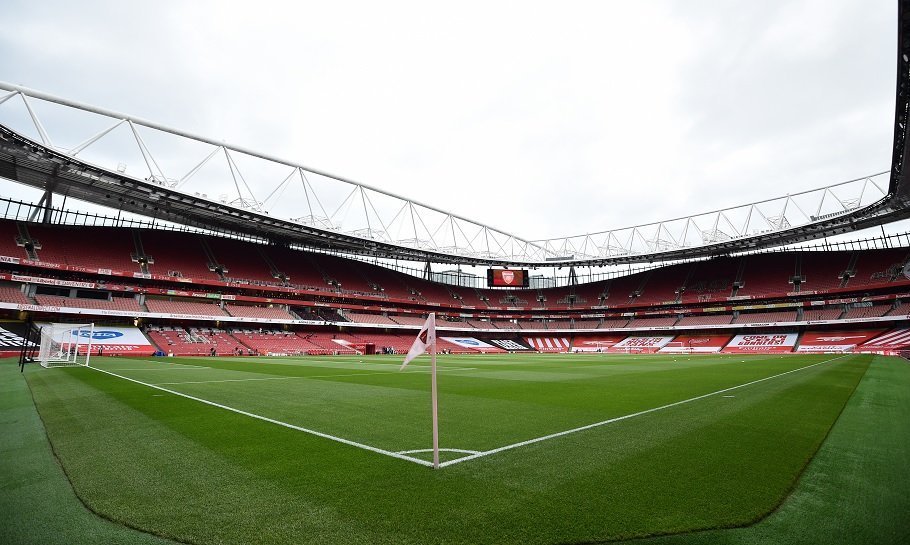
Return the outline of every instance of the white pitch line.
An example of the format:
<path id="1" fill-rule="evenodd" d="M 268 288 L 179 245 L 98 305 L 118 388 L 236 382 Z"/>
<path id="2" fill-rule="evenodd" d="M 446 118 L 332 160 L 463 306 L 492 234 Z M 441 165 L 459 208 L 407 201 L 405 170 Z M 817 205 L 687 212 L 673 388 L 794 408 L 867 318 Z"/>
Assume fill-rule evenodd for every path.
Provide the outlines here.
<path id="1" fill-rule="evenodd" d="M 647 414 L 659 411 L 745 387 L 807 369 L 845 357 L 845 354 L 834 358 L 760 379 L 735 386 L 657 407 L 575 428 L 523 441 L 486 451 L 444 462 L 439 464 L 440 468 L 475 459 L 524 446 L 571 434 Z"/>
<path id="2" fill-rule="evenodd" d="M 453 452 L 467 454 L 477 454 L 479 451 L 461 449 L 451 448 L 441 448 L 437 449 L 441 452 Z M 415 449 L 411 450 L 399 451 L 398 454 L 413 454 L 422 453 L 433 452 L 432 448 L 428 449 Z"/>
<path id="3" fill-rule="evenodd" d="M 248 381 L 288 380 L 293 379 L 327 378 L 342 377 L 346 377 L 372 375 L 390 375 L 392 372 L 366 372 L 364 373 L 338 374 L 330 375 L 296 376 L 269 377 L 257 378 L 215 380 L 199 381 L 171 382 L 154 383 L 158 385 L 202 384 L 211 383 L 239 382 Z"/>
<path id="4" fill-rule="evenodd" d="M 380 371 L 378 372 L 369 372 L 325 375 L 299 376 L 265 377 L 261 378 L 230 379 L 214 380 L 193 381 L 173 382 L 160 382 L 154 384 L 161 385 L 199 384 L 253 381 L 285 380 L 296 379 L 330 378 L 341 377 L 352 377 L 372 375 L 393 375 L 394 371 Z M 458 369 L 448 369 L 451 370 L 467 370 L 476 368 L 460 368 Z"/>
<path id="5" fill-rule="evenodd" d="M 161 371 L 168 370 L 166 371 L 183 370 L 210 369 L 210 367 L 192 366 L 193 367 L 169 368 L 131 368 L 117 369 L 117 371 Z"/>
<path id="6" fill-rule="evenodd" d="M 246 416 L 309 434 L 391 457 L 415 463 L 423 466 L 432 467 L 434 463 L 394 452 L 314 430 L 298 426 L 260 415 L 179 392 L 156 385 L 147 383 L 99 368 L 89 367 L 91 369 L 132 382 L 188 399 Z"/>

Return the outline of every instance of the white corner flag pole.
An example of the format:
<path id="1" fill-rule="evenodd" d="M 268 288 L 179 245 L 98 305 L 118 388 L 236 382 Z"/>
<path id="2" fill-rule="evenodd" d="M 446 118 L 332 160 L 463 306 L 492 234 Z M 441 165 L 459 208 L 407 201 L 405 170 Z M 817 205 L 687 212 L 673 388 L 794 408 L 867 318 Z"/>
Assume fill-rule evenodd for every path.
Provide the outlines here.
<path id="1" fill-rule="evenodd" d="M 435 335 L 431 350 L 431 392 L 432 414 L 433 455 L 433 465 L 434 469 L 439 469 L 439 448 L 438 425 L 437 376 L 437 369 L 436 360 L 437 352 Z"/>
<path id="2" fill-rule="evenodd" d="M 431 393 L 432 415 L 433 455 L 433 469 L 439 469 L 438 412 L 437 383 L 437 367 L 436 363 L 437 345 L 435 326 L 435 313 L 430 313 L 423 327 L 411 347 L 402 365 L 399 370 L 403 370 L 411 360 L 424 353 L 430 348 L 431 360 Z"/>

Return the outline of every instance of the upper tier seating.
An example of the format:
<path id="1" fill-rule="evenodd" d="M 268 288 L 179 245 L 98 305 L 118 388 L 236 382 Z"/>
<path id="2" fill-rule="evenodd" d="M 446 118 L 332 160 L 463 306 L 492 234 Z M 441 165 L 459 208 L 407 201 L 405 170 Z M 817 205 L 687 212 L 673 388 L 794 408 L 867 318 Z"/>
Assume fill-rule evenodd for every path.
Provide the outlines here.
<path id="1" fill-rule="evenodd" d="M 800 287 L 800 292 L 823 291 L 839 288 L 843 281 L 842 276 L 847 270 L 854 252 L 842 251 L 838 252 L 806 252 L 801 255 L 801 276 L 805 278 Z"/>
<path id="2" fill-rule="evenodd" d="M 50 226 L 38 224 L 28 224 L 28 230 L 32 240 L 40 244 L 41 248 L 37 252 L 40 261 L 93 269 L 108 269 L 129 272 L 136 272 L 140 270 L 139 265 L 130 258 L 135 252 L 135 247 L 129 230 L 109 227 L 72 227 Z"/>
<path id="3" fill-rule="evenodd" d="M 684 303 L 703 302 L 725 299 L 731 295 L 735 279 L 741 262 L 740 258 L 721 257 L 710 260 L 692 263 L 690 273 L 685 285 L 685 289 L 681 296 L 680 301 Z"/>
<path id="4" fill-rule="evenodd" d="M 763 297 L 774 294 L 786 294 L 794 289 L 789 280 L 795 275 L 796 261 L 793 253 L 775 254 L 746 255 L 743 259 L 745 266 L 742 278 L 743 286 L 737 291 L 736 296 Z"/>
<path id="5" fill-rule="evenodd" d="M 263 257 L 263 246 L 258 244 L 216 237 L 209 237 L 205 240 L 211 250 L 217 265 L 222 265 L 226 270 L 224 277 L 232 281 L 258 283 L 270 285 L 281 285 L 281 280 L 274 277 L 271 273 L 270 267 Z"/>
<path id="6" fill-rule="evenodd" d="M 0 255 L 22 259 L 29 259 L 24 248 L 16 244 L 16 240 L 19 234 L 15 222 L 9 221 L 0 221 Z"/>
<path id="7" fill-rule="evenodd" d="M 683 264 L 653 269 L 643 275 L 647 278 L 640 295 L 635 300 L 635 305 L 650 305 L 677 301 L 677 292 L 683 285 L 691 269 L 691 264 Z"/>
<path id="8" fill-rule="evenodd" d="M 201 236 L 191 233 L 164 231 L 140 230 L 140 236 L 145 255 L 151 258 L 155 262 L 149 264 L 149 270 L 152 274 L 200 279 L 219 280 L 221 276 L 209 269 L 209 262 L 204 249 Z"/>
<path id="9" fill-rule="evenodd" d="M 383 292 L 373 287 L 381 287 L 373 281 L 369 280 L 364 272 L 368 265 L 360 262 L 355 266 L 351 266 L 351 261 L 330 255 L 320 254 L 310 254 L 310 258 L 318 270 L 322 272 L 326 281 L 333 280 L 337 287 L 343 290 L 367 294 L 374 294 L 379 295 Z"/>
<path id="10" fill-rule="evenodd" d="M 311 254 L 285 248 L 271 247 L 263 251 L 279 271 L 285 275 L 291 285 L 329 291 L 335 290 L 322 275 L 310 258 Z"/>
<path id="11" fill-rule="evenodd" d="M 908 253 L 906 248 L 895 248 L 897 249 L 869 250 L 858 252 L 855 274 L 847 283 L 847 287 L 854 288 L 860 288 L 873 285 L 890 283 L 892 279 L 906 281 L 901 271 L 903 264 L 907 261 Z"/>

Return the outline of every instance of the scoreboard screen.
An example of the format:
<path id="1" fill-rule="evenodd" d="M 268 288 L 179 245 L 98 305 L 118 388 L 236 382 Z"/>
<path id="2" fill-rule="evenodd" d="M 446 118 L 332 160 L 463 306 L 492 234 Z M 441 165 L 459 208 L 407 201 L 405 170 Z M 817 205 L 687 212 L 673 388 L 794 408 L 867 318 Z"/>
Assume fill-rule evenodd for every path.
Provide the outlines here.
<path id="1" fill-rule="evenodd" d="M 529 287 L 529 276 L 527 270 L 517 269 L 488 269 L 487 274 L 487 285 L 490 287 Z"/>

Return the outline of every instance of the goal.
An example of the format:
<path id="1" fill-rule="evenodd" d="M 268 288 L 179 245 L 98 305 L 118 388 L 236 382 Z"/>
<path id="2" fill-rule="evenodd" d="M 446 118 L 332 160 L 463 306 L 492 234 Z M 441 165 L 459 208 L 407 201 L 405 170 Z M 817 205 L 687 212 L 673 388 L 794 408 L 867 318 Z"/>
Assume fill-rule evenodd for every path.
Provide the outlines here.
<path id="1" fill-rule="evenodd" d="M 38 360 L 43 367 L 78 366 L 87 366 L 89 362 L 94 331 L 94 324 L 71 324 L 49 323 L 41 326 Z"/>
<path id="2" fill-rule="evenodd" d="M 688 346 L 687 344 L 680 341 L 671 341 L 666 344 L 661 350 L 661 352 L 670 353 L 689 353 L 692 351 L 691 346 Z"/>

